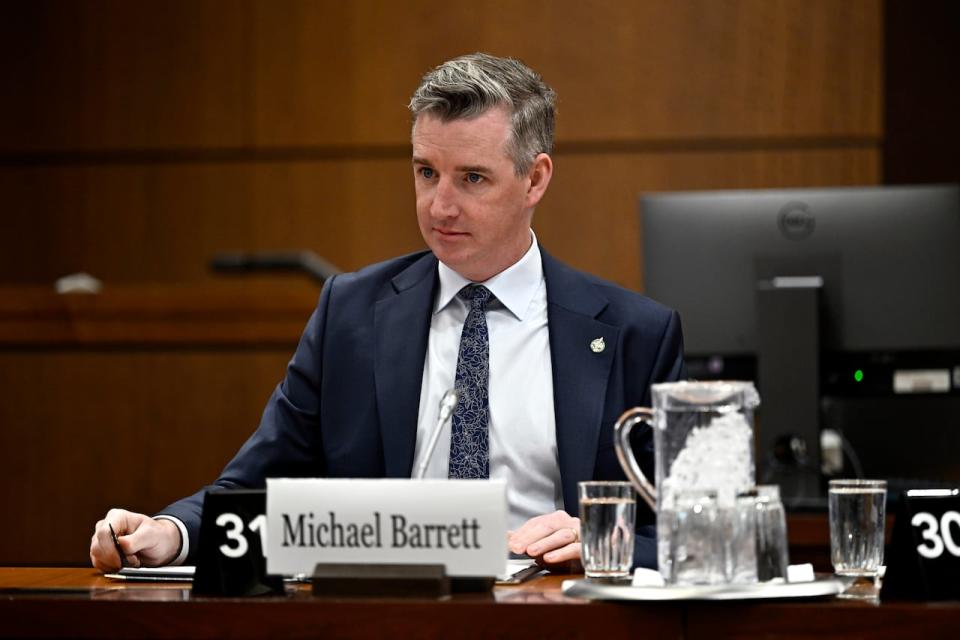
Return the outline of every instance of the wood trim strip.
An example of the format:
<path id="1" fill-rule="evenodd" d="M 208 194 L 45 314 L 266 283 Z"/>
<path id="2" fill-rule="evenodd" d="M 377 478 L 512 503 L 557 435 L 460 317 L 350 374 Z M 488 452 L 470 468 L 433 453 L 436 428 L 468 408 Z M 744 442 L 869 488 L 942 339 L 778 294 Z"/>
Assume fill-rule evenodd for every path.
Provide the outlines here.
<path id="1" fill-rule="evenodd" d="M 318 162 L 323 161 L 361 159 L 379 160 L 409 157 L 410 147 L 407 143 L 378 145 L 316 145 L 261 147 L 104 149 L 100 150 L 0 151 L 0 167 L 41 166 L 140 165 L 166 164 Z M 822 149 L 881 149 L 884 141 L 882 136 L 810 136 L 764 137 L 747 136 L 613 140 L 570 140 L 557 142 L 554 156 L 614 153 L 658 153 L 740 151 L 780 151 Z"/>

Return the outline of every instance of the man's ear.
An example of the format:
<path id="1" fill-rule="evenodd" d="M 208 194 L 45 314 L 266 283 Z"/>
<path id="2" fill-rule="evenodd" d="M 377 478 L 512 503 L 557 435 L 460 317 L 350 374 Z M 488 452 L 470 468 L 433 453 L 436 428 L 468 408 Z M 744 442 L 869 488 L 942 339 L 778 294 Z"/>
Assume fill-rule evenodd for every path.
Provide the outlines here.
<path id="1" fill-rule="evenodd" d="M 552 159 L 547 153 L 539 153 L 533 161 L 528 174 L 529 186 L 527 193 L 527 204 L 528 208 L 532 208 L 536 206 L 544 195 L 552 177 L 553 169 Z"/>

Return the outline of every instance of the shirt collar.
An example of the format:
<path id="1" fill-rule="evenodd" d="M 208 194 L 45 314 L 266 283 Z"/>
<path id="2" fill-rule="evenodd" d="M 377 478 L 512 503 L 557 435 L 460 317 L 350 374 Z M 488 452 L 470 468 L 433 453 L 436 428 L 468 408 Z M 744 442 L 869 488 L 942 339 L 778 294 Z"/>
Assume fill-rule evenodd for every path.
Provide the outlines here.
<path id="1" fill-rule="evenodd" d="M 518 319 L 522 321 L 543 279 L 542 259 L 535 234 L 531 231 L 531 246 L 521 259 L 500 273 L 481 283 L 490 290 L 500 303 Z M 440 286 L 434 310 L 435 314 L 444 309 L 463 287 L 473 283 L 440 261 L 438 271 Z"/>

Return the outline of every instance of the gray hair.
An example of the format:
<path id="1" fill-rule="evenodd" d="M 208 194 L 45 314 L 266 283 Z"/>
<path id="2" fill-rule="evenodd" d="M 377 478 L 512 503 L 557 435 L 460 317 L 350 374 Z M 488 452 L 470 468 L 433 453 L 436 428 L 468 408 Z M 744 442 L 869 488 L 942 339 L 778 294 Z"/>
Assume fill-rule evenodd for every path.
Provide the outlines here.
<path id="1" fill-rule="evenodd" d="M 429 113 L 446 122 L 458 119 L 477 117 L 493 107 L 506 106 L 510 112 L 512 124 L 511 139 L 507 150 L 514 163 L 517 176 L 525 175 L 539 153 L 552 153 L 555 127 L 555 93 L 538 74 L 518 60 L 497 57 L 484 53 L 473 53 L 446 62 L 426 73 L 408 104 L 415 122 L 420 113 Z"/>

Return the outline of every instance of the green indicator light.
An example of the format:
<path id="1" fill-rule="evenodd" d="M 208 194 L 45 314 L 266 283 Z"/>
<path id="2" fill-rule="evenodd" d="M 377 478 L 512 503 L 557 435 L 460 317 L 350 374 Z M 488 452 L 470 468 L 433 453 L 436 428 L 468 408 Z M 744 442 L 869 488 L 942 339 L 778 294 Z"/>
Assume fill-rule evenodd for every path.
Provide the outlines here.
<path id="1" fill-rule="evenodd" d="M 859 369 L 854 372 L 854 378 L 856 382 L 860 382 L 864 379 L 864 374 L 862 370 Z"/>

